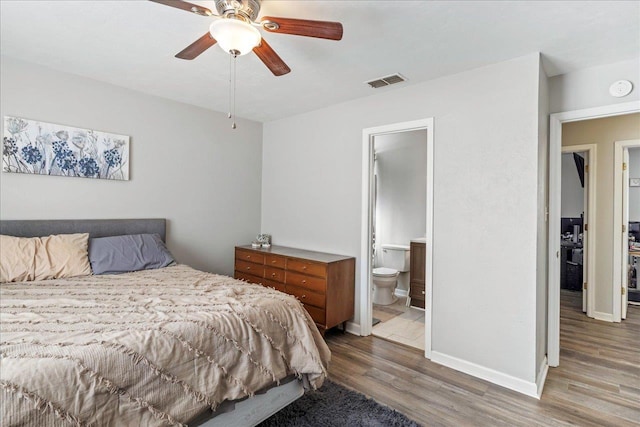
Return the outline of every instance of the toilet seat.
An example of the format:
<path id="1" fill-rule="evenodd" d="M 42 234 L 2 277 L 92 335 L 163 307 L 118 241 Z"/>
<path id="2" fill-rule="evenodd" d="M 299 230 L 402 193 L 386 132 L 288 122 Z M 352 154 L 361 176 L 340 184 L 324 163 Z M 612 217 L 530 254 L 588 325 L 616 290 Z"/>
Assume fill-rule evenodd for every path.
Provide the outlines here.
<path id="1" fill-rule="evenodd" d="M 396 276 L 399 272 L 395 269 L 384 267 L 373 268 L 372 274 L 375 276 L 382 277 L 389 277 Z"/>

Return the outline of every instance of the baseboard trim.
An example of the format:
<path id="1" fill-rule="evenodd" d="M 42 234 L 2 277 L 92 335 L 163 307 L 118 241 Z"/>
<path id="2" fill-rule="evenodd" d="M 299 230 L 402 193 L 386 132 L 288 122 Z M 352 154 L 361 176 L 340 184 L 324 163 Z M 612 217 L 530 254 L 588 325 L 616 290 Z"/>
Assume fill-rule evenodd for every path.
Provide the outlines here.
<path id="1" fill-rule="evenodd" d="M 545 356 L 543 360 L 539 369 L 539 373 L 536 380 L 536 390 L 537 398 L 540 399 L 542 394 L 546 379 L 548 373 L 549 367 L 547 356 Z"/>
<path id="2" fill-rule="evenodd" d="M 593 314 L 593 318 L 597 320 L 610 322 L 614 322 L 612 314 L 594 311 Z"/>
<path id="3" fill-rule="evenodd" d="M 528 382 L 519 378 L 461 359 L 432 350 L 431 361 L 453 369 L 476 377 L 515 391 L 537 399 L 539 399 L 538 390 L 538 385 L 534 382 Z"/>
<path id="4" fill-rule="evenodd" d="M 398 289 L 396 288 L 394 292 L 395 295 L 399 297 L 407 297 L 408 295 L 408 290 Z"/>
<path id="5" fill-rule="evenodd" d="M 346 326 L 346 332 L 347 332 L 354 335 L 361 336 L 361 325 L 358 323 L 353 322 L 349 321 Z"/>

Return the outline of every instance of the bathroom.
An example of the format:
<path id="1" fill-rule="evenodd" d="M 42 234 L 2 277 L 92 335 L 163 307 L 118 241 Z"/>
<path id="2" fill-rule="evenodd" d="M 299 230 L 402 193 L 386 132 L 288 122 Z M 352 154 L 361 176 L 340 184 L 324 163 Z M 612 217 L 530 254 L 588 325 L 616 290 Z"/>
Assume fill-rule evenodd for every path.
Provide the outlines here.
<path id="1" fill-rule="evenodd" d="M 414 347 L 424 349 L 425 320 L 424 305 L 425 249 L 427 181 L 427 132 L 423 129 L 374 136 L 374 142 L 373 223 L 372 238 L 373 256 L 372 284 L 373 318 L 373 335 Z"/>

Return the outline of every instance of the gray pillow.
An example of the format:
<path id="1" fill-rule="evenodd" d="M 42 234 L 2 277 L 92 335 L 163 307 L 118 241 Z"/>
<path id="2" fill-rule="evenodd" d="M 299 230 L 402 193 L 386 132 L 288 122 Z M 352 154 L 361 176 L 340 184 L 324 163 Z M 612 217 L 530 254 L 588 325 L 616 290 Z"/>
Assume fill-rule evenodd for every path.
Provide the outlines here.
<path id="1" fill-rule="evenodd" d="M 175 262 L 173 257 L 158 234 L 136 234 L 89 239 L 89 259 L 93 274 L 112 274 L 151 269 L 161 268 Z"/>

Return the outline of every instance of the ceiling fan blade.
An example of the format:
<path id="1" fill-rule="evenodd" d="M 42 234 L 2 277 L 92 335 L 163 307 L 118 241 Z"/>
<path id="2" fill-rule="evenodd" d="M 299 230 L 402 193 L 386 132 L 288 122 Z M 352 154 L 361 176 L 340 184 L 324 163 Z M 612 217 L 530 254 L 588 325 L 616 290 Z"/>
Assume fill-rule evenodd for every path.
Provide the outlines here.
<path id="1" fill-rule="evenodd" d="M 275 76 L 280 76 L 289 73 L 291 70 L 271 47 L 263 38 L 260 43 L 257 47 L 253 48 L 253 51 L 269 69 Z"/>
<path id="2" fill-rule="evenodd" d="M 210 47 L 216 44 L 218 42 L 211 36 L 212 35 L 208 32 L 177 54 L 174 56 L 181 59 L 190 60 L 194 59 L 197 57 Z"/>
<path id="3" fill-rule="evenodd" d="M 306 20 L 266 16 L 262 18 L 261 23 L 266 31 L 277 33 L 288 34 L 310 37 L 321 38 L 333 40 L 342 40 L 343 30 L 342 24 L 338 22 L 320 21 Z"/>
<path id="4" fill-rule="evenodd" d="M 199 15 L 206 16 L 212 16 L 213 14 L 211 10 L 205 7 L 199 6 L 185 1 L 175 0 L 148 0 L 150 1 L 161 4 L 173 7 L 194 13 Z"/>

